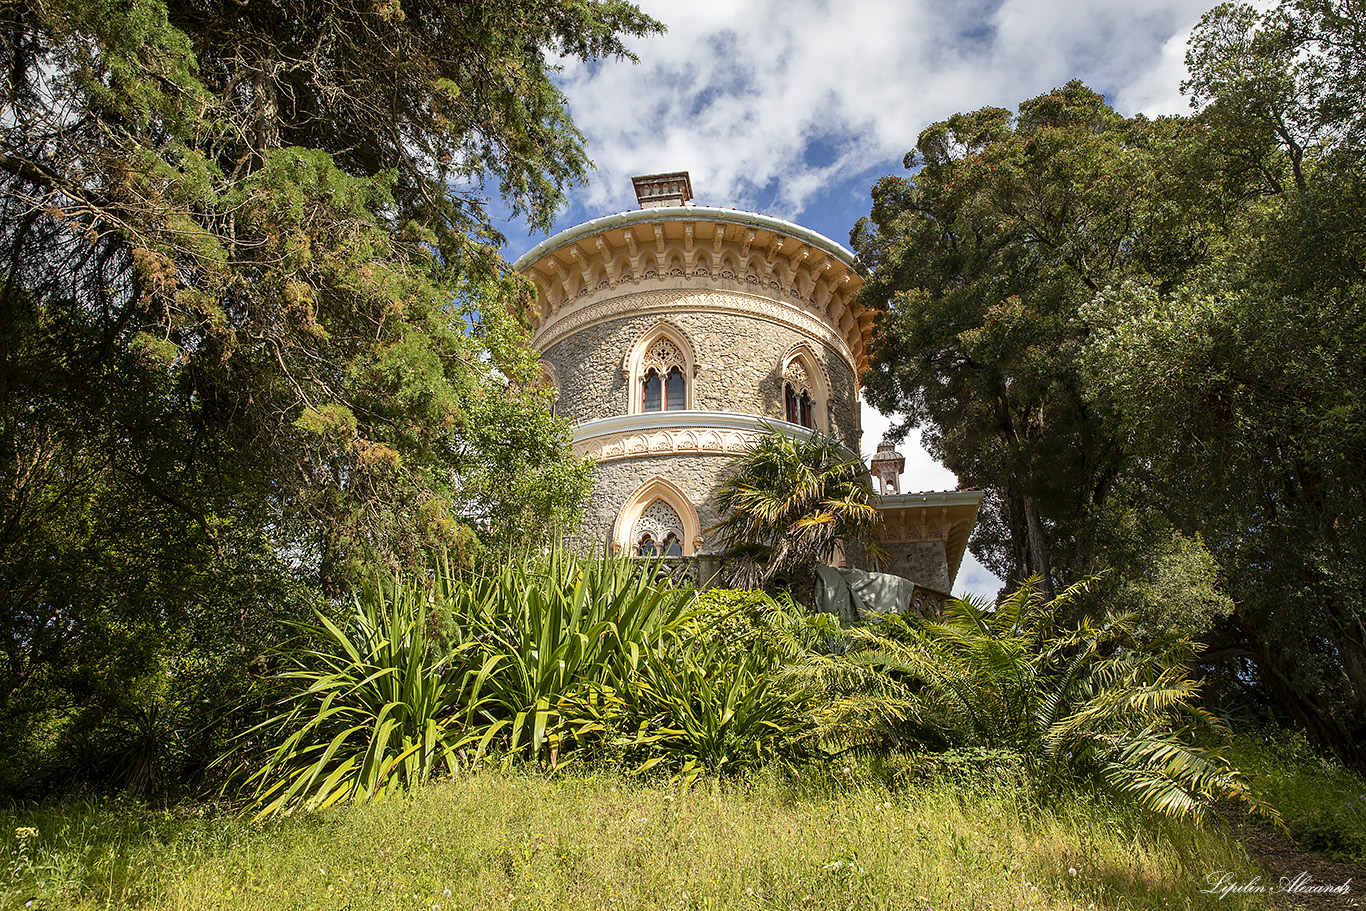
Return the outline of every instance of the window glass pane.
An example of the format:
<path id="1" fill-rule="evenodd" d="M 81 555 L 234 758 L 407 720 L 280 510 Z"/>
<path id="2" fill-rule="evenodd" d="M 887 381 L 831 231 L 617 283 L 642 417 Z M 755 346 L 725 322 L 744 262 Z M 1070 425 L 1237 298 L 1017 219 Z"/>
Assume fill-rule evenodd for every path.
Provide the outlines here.
<path id="1" fill-rule="evenodd" d="M 675 534 L 671 533 L 664 540 L 662 548 L 665 555 L 671 557 L 678 557 L 682 556 L 681 543 Z"/>
<path id="2" fill-rule="evenodd" d="M 681 371 L 676 368 L 669 373 L 667 380 L 667 397 L 666 406 L 667 410 L 685 410 L 685 381 Z"/>
<path id="3" fill-rule="evenodd" d="M 797 402 L 795 394 L 791 385 L 785 385 L 786 420 L 791 423 L 798 423 Z"/>
<path id="4" fill-rule="evenodd" d="M 651 370 L 646 376 L 643 381 L 642 411 L 661 411 L 661 381 L 657 372 Z"/>
<path id="5" fill-rule="evenodd" d="M 810 398 L 804 391 L 800 398 L 800 418 L 799 422 L 803 427 L 812 428 L 814 427 L 813 415 Z"/>
<path id="6" fill-rule="evenodd" d="M 640 539 L 637 550 L 639 556 L 652 556 L 656 554 L 656 546 L 652 538 L 649 534 L 644 534 Z"/>

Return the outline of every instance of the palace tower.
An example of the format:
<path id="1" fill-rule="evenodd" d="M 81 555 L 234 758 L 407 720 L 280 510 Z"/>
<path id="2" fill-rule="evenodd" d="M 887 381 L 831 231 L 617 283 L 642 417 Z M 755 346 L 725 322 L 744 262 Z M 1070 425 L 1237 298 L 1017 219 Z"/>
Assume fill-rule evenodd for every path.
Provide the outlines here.
<path id="1" fill-rule="evenodd" d="M 732 458 L 772 426 L 799 437 L 818 430 L 838 437 L 855 458 L 860 448 L 859 383 L 874 318 L 855 299 L 861 284 L 851 252 L 811 230 L 765 215 L 688 204 L 693 194 L 686 172 L 635 178 L 639 209 L 592 220 L 550 237 L 515 263 L 536 285 L 539 301 L 532 342 L 542 353 L 546 382 L 556 390 L 555 412 L 575 422 L 574 448 L 597 462 L 581 537 L 586 541 L 608 539 L 622 551 L 698 558 L 721 549 L 706 531 L 718 518 L 712 497 Z M 944 592 L 951 585 L 981 494 L 976 492 L 884 496 L 893 573 L 908 574 L 922 586 Z"/>

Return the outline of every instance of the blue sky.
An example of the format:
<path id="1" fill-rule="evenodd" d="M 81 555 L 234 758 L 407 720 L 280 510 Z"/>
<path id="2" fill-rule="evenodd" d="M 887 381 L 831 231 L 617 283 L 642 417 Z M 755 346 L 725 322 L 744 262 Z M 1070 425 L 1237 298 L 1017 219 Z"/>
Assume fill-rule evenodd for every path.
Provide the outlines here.
<path id="1" fill-rule="evenodd" d="M 789 219 L 847 246 L 850 228 L 869 210 L 871 184 L 886 174 L 903 173 L 902 158 L 924 127 L 953 113 L 989 106 L 1009 107 L 1079 77 L 1125 115 L 1183 113 L 1189 109 L 1180 94 L 1186 38 L 1212 0 L 760 0 L 697 0 L 687 3 L 646 0 L 639 7 L 668 25 L 668 34 L 631 42 L 640 63 L 565 64 L 560 81 L 596 169 L 588 186 L 575 188 L 555 230 L 636 206 L 630 176 L 677 170 L 690 171 L 696 204 L 734 207 Z M 903 490 L 954 489 L 957 480 L 908 439 L 900 448 L 908 456 Z M 954 591 L 993 595 L 1000 582 L 968 556 Z M 512 260 L 545 237 L 508 222 L 506 256 Z M 865 406 L 863 450 L 874 451 L 889 420 Z"/>

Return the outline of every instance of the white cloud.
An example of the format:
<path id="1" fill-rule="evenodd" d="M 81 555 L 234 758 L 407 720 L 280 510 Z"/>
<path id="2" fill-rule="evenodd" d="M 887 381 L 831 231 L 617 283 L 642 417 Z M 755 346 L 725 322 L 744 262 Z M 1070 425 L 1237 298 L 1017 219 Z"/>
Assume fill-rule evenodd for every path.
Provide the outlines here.
<path id="1" fill-rule="evenodd" d="M 630 175 L 685 168 L 691 172 L 699 203 L 754 208 L 796 220 L 820 193 L 873 166 L 897 162 L 927 124 L 956 111 L 991 105 L 1010 107 L 1075 77 L 1111 94 L 1126 114 L 1139 109 L 1160 113 L 1178 109 L 1184 35 L 1209 0 L 1083 0 L 1006 0 L 996 3 L 865 0 L 760 0 L 683 4 L 646 0 L 641 7 L 669 25 L 669 34 L 635 43 L 642 64 L 613 63 L 567 66 L 562 83 L 599 171 L 591 188 L 575 200 L 580 207 L 598 212 L 631 207 Z"/>
<path id="2" fill-rule="evenodd" d="M 1179 85 L 1188 75 L 1185 64 L 1186 48 L 1192 29 L 1187 28 L 1168 39 L 1154 65 L 1130 81 L 1117 95 L 1113 102 L 1117 109 L 1128 114 L 1140 112 L 1152 116 L 1190 114 L 1189 100 L 1180 93 Z"/>

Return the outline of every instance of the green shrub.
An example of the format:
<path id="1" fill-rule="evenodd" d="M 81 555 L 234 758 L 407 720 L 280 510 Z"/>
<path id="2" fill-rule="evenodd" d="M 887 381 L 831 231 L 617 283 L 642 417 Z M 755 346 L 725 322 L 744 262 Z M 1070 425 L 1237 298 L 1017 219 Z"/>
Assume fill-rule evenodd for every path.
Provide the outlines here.
<path id="1" fill-rule="evenodd" d="M 862 689 L 835 701 L 827 724 L 832 738 L 854 745 L 887 742 L 890 736 L 934 749 L 974 747 L 1015 751 L 1037 781 L 1061 783 L 1077 777 L 1097 777 L 1117 792 L 1152 810 L 1169 815 L 1200 815 L 1215 798 L 1235 799 L 1275 817 L 1271 809 L 1255 799 L 1218 749 L 1194 744 L 1191 733 L 1216 723 L 1197 706 L 1198 685 L 1186 672 L 1197 648 L 1187 639 L 1136 641 L 1133 617 L 1111 616 L 1065 626 L 1059 621 L 1082 588 L 1074 586 L 1049 602 L 1031 579 L 998 605 L 980 605 L 967 600 L 950 600 L 937 622 L 910 616 L 885 616 L 878 628 L 854 628 L 847 656 L 823 664 L 831 680 L 858 683 Z M 850 674 L 850 666 L 869 672 L 863 679 Z"/>
<path id="2" fill-rule="evenodd" d="M 562 755 L 578 743 L 595 741 L 599 728 L 566 708 L 592 689 L 620 690 L 632 687 L 643 664 L 666 647 L 665 635 L 687 619 L 694 593 L 657 579 L 656 563 L 609 556 L 587 558 L 556 550 L 539 563 L 523 561 L 506 564 L 498 574 L 466 582 L 446 581 L 442 598 L 448 633 L 458 649 L 469 649 L 465 659 L 471 674 L 474 706 L 468 721 L 478 732 L 480 750 L 499 747 L 508 754 L 558 766 Z"/>
<path id="3" fill-rule="evenodd" d="M 1332 757 L 1326 758 L 1315 751 L 1301 734 L 1278 732 L 1275 736 L 1242 738 L 1235 742 L 1230 754 L 1232 762 L 1246 778 L 1254 795 L 1277 809 L 1282 815 L 1290 832 L 1304 847 L 1326 853 L 1338 859 L 1366 863 L 1366 779 Z"/>
<path id="4" fill-rule="evenodd" d="M 274 681 L 284 692 L 277 714 L 242 737 L 232 761 L 241 762 L 259 816 L 410 790 L 438 775 L 448 775 L 494 751 L 556 767 L 574 746 L 601 741 L 604 731 L 577 712 L 588 690 L 622 691 L 638 686 L 640 669 L 665 647 L 665 635 L 686 618 L 692 593 L 655 580 L 654 565 L 616 558 L 589 559 L 558 552 L 508 563 L 492 575 L 462 581 L 443 564 L 431 580 L 394 579 L 366 584 L 355 595 L 352 622 L 345 627 L 318 613 L 316 625 L 303 629 L 310 643 L 285 653 L 286 668 Z"/>
<path id="5" fill-rule="evenodd" d="M 653 769 L 667 770 L 688 783 L 704 772 L 731 776 L 777 758 L 792 759 L 809 752 L 813 721 L 809 691 L 792 683 L 782 670 L 790 656 L 793 631 L 807 628 L 803 613 L 789 603 L 786 607 L 759 591 L 708 590 L 697 594 L 690 609 L 629 674 L 585 691 L 574 703 L 575 724 L 580 731 L 597 733 L 601 754 L 623 763 L 637 774 Z"/>

